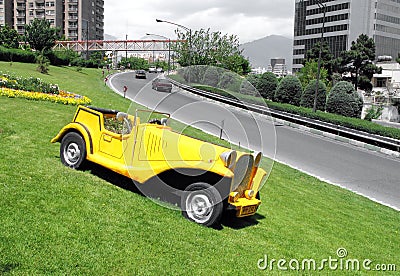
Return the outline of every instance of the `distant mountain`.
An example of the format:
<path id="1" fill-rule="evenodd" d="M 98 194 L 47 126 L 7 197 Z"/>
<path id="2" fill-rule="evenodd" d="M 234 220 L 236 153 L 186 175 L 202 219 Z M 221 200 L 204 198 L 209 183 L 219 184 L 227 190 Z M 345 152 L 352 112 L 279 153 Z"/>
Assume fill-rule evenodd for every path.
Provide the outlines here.
<path id="1" fill-rule="evenodd" d="M 240 46 L 243 51 L 243 55 L 248 58 L 253 68 L 254 67 L 263 67 L 267 68 L 270 63 L 270 58 L 285 58 L 287 67 L 289 71 L 292 71 L 292 55 L 293 39 L 288 38 L 283 36 L 276 35 L 272 35 L 254 41 L 243 44 Z"/>
<path id="2" fill-rule="evenodd" d="M 117 37 L 107 34 L 104 34 L 104 40 L 117 40 Z"/>

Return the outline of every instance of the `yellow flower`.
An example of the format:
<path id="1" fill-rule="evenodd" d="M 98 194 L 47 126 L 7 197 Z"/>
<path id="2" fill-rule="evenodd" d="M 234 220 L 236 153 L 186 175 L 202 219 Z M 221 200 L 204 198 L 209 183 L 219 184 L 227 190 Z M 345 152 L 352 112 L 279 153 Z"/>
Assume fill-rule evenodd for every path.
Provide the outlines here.
<path id="1" fill-rule="evenodd" d="M 81 96 L 76 94 L 63 91 L 59 94 L 49 94 L 38 92 L 33 92 L 18 90 L 7 88 L 1 88 L 0 96 L 6 96 L 10 98 L 23 98 L 31 100 L 40 100 L 49 101 L 57 103 L 67 104 L 74 105 L 87 105 L 91 103 L 91 100 L 85 96 Z"/>

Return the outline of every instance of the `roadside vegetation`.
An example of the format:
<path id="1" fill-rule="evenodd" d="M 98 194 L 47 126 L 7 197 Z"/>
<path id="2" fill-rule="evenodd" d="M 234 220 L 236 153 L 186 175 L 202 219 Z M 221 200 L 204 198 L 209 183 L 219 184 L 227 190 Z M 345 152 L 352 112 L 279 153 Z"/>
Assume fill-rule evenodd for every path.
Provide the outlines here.
<path id="1" fill-rule="evenodd" d="M 328 93 L 325 85 L 321 80 L 319 89 L 320 93 L 317 102 L 317 109 L 315 113 L 309 105 L 313 105 L 316 81 L 311 81 L 304 91 L 301 89 L 301 85 L 298 79 L 293 76 L 289 76 L 280 81 L 281 85 L 279 87 L 277 78 L 267 73 L 256 77 L 252 75 L 248 77 L 250 80 L 233 74 L 234 81 L 230 81 L 230 87 L 224 85 L 224 80 L 226 76 L 226 71 L 221 68 L 218 69 L 214 68 L 213 80 L 204 81 L 206 66 L 195 66 L 188 69 L 184 69 L 178 70 L 176 75 L 169 75 L 170 78 L 184 84 L 190 85 L 195 88 L 218 94 L 226 97 L 239 100 L 245 102 L 263 105 L 271 109 L 282 111 L 312 119 L 318 120 L 349 128 L 396 139 L 400 139 L 400 129 L 384 126 L 371 122 L 370 119 L 377 116 L 378 111 L 370 115 L 364 120 L 359 118 L 361 113 L 362 101 L 350 83 L 343 81 L 338 82 L 330 91 L 329 95 L 326 99 L 323 95 Z M 271 95 L 273 100 L 277 92 L 282 102 L 274 101 L 262 95 Z M 333 113 L 325 112 L 326 108 L 333 111 Z M 258 83 L 255 86 L 251 85 L 250 81 Z M 296 105 L 292 103 L 301 103 Z"/>
<path id="2" fill-rule="evenodd" d="M 65 104 L 80 105 L 86 105 L 90 104 L 91 100 L 87 97 L 74 93 L 62 90 L 59 89 L 58 85 L 49 83 L 43 81 L 39 78 L 24 78 L 2 73 L 0 71 L 0 96 L 6 96 L 10 98 L 22 98 L 32 100 L 42 100 Z"/>
<path id="3" fill-rule="evenodd" d="M 258 261 L 268 255 L 269 259 L 314 259 L 320 262 L 330 257 L 337 258 L 337 248 L 345 248 L 350 259 L 372 259 L 372 266 L 378 264 L 396 264 L 399 270 L 400 213 L 345 190 L 328 184 L 276 162 L 269 178 L 261 193 L 262 205 L 254 217 L 242 219 L 223 218 L 222 228 L 218 230 L 202 227 L 183 218 L 180 213 L 163 207 L 136 193 L 132 182 L 98 167 L 92 167 L 85 171 L 76 171 L 63 166 L 59 159 L 59 144 L 50 144 L 50 140 L 73 117 L 76 107 L 39 101 L 0 97 L 0 192 L 2 196 L 0 203 L 0 274 L 66 274 L 171 275 L 213 275 L 224 274 L 247 275 L 263 275 L 268 272 L 280 273 L 275 264 L 273 271 L 262 271 L 257 268 Z M 0 62 L 0 71 L 5 72 L 12 69 L 13 74 L 25 77 L 40 77 L 51 83 L 57 83 L 60 89 L 76 92 L 92 99 L 92 105 L 127 111 L 131 103 L 104 86 L 102 70 L 86 69 L 78 72 L 74 67 L 51 67 L 47 76 L 37 72 L 34 64 L 14 63 L 11 69 L 8 62 Z M 218 142 L 218 139 L 194 129 L 189 129 L 191 135 Z M 332 273 L 326 266 L 322 273 Z"/>

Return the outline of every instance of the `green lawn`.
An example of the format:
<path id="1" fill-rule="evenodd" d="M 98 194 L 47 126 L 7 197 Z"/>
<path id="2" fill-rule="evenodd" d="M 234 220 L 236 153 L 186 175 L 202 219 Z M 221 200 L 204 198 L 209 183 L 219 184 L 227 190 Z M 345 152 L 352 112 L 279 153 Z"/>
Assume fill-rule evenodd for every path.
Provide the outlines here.
<path id="1" fill-rule="evenodd" d="M 136 275 L 264 275 L 272 271 L 262 271 L 257 268 L 257 262 L 267 254 L 269 259 L 315 259 L 319 262 L 330 257 L 337 258 L 336 252 L 337 248 L 345 248 L 350 259 L 373 260 L 372 269 L 375 264 L 395 264 L 400 271 L 400 216 L 398 212 L 342 189 L 325 183 L 276 162 L 261 195 L 263 202 L 256 217 L 239 220 L 224 218 L 221 230 L 205 228 L 184 219 L 179 212 L 164 208 L 150 200 L 128 189 L 121 188 L 131 185 L 121 180 L 106 181 L 112 173 L 93 168 L 86 171 L 75 171 L 63 166 L 59 159 L 59 144 L 50 144 L 50 140 L 73 116 L 76 107 L 46 102 L 0 97 L 0 274 L 6 273 L 29 275 L 45 274 Z M 78 72 L 73 68 L 50 68 L 49 75 L 43 76 L 35 71 L 36 65 L 0 63 L 0 71 L 26 76 L 30 75 L 39 76 L 47 81 L 59 84 L 61 88 L 90 97 L 96 106 L 127 110 L 130 103 L 114 93 L 104 85 L 101 70 L 88 69 Z M 273 273 L 280 273 L 275 262 Z M 350 272 L 337 270 L 340 275 Z M 325 267 L 324 274 L 332 271 Z"/>

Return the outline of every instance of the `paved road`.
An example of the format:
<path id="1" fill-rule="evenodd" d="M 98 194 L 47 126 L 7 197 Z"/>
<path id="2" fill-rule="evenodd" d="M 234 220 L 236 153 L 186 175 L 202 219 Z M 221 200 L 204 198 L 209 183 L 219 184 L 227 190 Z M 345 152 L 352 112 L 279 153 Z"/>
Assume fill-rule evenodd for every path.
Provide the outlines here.
<path id="1" fill-rule="evenodd" d="M 129 86 L 128 96 L 135 101 L 150 108 L 155 108 L 159 111 L 171 113 L 172 117 L 191 125 L 201 128 L 208 132 L 219 135 L 222 122 L 224 127 L 224 138 L 242 146 L 261 151 L 267 156 L 331 183 L 353 191 L 395 209 L 400 211 L 400 160 L 347 144 L 325 138 L 284 126 L 276 126 L 264 118 L 257 116 L 253 118 L 251 114 L 208 101 L 175 88 L 172 93 L 157 92 L 151 89 L 150 81 L 157 74 L 148 74 L 148 80 L 135 80 L 133 73 L 124 73 L 113 76 L 110 80 L 110 85 L 117 91 L 121 91 L 124 84 Z"/>

